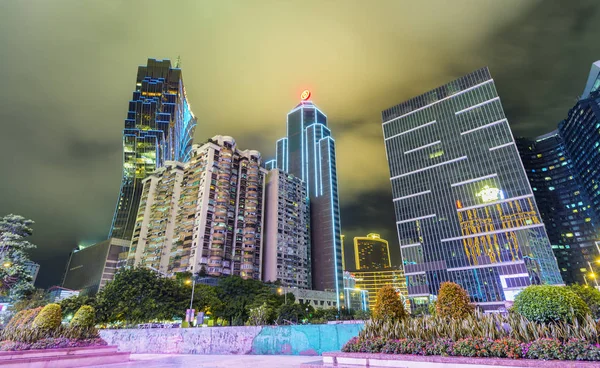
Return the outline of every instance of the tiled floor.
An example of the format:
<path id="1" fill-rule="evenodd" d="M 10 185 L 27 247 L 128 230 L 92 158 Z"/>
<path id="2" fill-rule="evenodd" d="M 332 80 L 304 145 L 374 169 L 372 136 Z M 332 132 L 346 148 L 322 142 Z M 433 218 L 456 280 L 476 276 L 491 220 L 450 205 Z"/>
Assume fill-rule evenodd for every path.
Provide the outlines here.
<path id="1" fill-rule="evenodd" d="M 156 354 L 131 354 L 131 362 L 89 367 L 86 368 L 98 368 L 102 367 L 111 368 L 181 368 L 185 367 L 220 368 L 228 367 L 241 368 L 299 368 L 302 363 L 307 363 L 320 361 L 322 357 L 286 356 L 256 355 L 178 355 Z"/>

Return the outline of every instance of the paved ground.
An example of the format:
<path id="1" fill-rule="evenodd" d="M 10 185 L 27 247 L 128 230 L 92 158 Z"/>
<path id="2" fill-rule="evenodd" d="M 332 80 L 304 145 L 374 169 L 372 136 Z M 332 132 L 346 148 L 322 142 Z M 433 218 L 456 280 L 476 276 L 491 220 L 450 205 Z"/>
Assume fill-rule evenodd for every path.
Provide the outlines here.
<path id="1" fill-rule="evenodd" d="M 89 367 L 87 368 L 98 368 L 102 367 L 111 368 L 178 368 L 182 367 L 222 368 L 226 367 L 243 368 L 298 368 L 302 363 L 306 363 L 320 361 L 322 357 L 286 356 L 262 355 L 184 355 L 175 354 L 171 355 L 163 354 L 131 354 L 131 362 Z"/>

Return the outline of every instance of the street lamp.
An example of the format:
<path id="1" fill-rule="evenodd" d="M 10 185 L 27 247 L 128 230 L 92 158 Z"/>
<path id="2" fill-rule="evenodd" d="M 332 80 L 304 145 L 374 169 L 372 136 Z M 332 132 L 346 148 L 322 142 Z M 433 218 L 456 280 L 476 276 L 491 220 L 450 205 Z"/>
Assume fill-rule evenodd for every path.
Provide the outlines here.
<path id="1" fill-rule="evenodd" d="M 8 262 L 4 262 L 3 264 L 3 267 L 8 268 L 12 266 L 12 263 L 11 263 L 7 261 Z"/>
<path id="2" fill-rule="evenodd" d="M 195 289 L 195 278 L 194 278 L 191 280 L 189 279 L 185 281 L 185 284 L 190 285 L 188 284 L 192 284 L 192 290 L 190 303 L 190 307 L 189 309 L 191 310 L 193 306 L 194 293 Z"/>
<path id="3" fill-rule="evenodd" d="M 281 295 L 282 292 L 284 295 L 284 304 L 287 304 L 287 293 L 283 292 L 285 291 L 281 286 L 278 290 L 278 291 Z"/>

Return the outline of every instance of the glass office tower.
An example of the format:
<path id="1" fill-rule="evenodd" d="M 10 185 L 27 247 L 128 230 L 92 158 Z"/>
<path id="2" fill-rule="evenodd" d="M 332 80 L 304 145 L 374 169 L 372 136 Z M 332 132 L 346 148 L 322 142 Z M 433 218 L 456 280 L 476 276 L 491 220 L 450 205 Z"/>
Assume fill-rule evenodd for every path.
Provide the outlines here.
<path id="1" fill-rule="evenodd" d="M 327 125 L 327 116 L 315 105 L 309 99 L 311 94 L 305 91 L 299 104 L 287 114 L 287 137 L 277 140 L 277 152 L 276 156 L 277 168 L 301 179 L 306 183 L 310 209 L 312 284 L 313 289 L 335 291 L 337 296 L 337 306 L 340 306 L 340 295 L 343 290 L 343 280 L 340 217 L 337 181 L 335 142 Z"/>
<path id="2" fill-rule="evenodd" d="M 487 68 L 483 68 L 424 94 L 382 112 L 384 138 L 390 171 L 397 226 L 409 297 L 416 302 L 437 294 L 441 283 L 445 281 L 453 281 L 465 288 L 473 301 L 486 310 L 499 310 L 521 290 L 531 284 L 562 284 L 560 273 L 510 129 L 492 79 Z"/>
<path id="3" fill-rule="evenodd" d="M 592 209 L 587 195 L 580 185 L 578 176 L 573 166 L 573 161 L 565 149 L 564 141 L 558 131 L 554 131 L 530 140 L 523 138 L 517 139 L 517 144 L 543 220 L 564 282 L 568 284 L 578 283 L 585 284 L 585 275 L 589 271 L 588 262 L 594 262 L 594 256 L 598 253 L 595 246 L 597 217 Z"/>
<path id="4" fill-rule="evenodd" d="M 130 102 L 123 135 L 123 175 L 119 197 L 108 238 L 131 240 L 143 186 L 142 180 L 163 165 L 165 161 L 176 161 L 184 163 L 189 161 L 196 121 L 188 103 L 182 77 L 181 69 L 172 67 L 169 60 L 148 59 L 147 65 L 138 67 L 135 92 Z"/>

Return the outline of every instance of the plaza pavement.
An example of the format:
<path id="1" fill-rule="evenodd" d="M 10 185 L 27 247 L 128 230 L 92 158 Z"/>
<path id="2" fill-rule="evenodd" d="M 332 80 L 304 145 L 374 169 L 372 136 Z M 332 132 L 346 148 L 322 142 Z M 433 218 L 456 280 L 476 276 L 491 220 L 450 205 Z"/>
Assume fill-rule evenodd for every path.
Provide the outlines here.
<path id="1" fill-rule="evenodd" d="M 315 362 L 322 360 L 320 356 L 292 356 L 270 355 L 199 355 L 177 354 L 131 354 L 131 361 L 127 363 L 110 364 L 98 366 L 86 367 L 89 368 L 98 368 L 102 367 L 109 368 L 185 368 L 189 367 L 216 368 L 232 367 L 237 368 L 299 368 L 301 364 Z"/>

